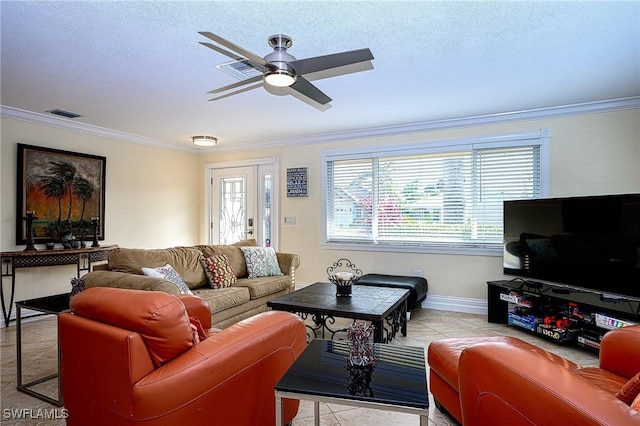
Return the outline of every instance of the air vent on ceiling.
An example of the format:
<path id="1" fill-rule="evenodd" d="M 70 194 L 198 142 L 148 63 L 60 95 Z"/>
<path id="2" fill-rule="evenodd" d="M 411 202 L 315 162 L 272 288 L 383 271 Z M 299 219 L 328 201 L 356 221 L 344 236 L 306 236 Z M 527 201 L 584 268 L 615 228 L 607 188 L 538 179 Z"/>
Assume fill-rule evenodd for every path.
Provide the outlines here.
<path id="1" fill-rule="evenodd" d="M 239 80 L 243 80 L 261 75 L 263 74 L 255 68 L 260 66 L 250 61 L 246 60 L 242 60 L 240 61 L 233 61 L 215 66 L 222 71 L 238 79 Z"/>
<path id="2" fill-rule="evenodd" d="M 82 115 L 72 112 L 60 109 L 52 109 L 45 112 L 64 117 L 73 119 L 75 118 L 82 117 Z"/>

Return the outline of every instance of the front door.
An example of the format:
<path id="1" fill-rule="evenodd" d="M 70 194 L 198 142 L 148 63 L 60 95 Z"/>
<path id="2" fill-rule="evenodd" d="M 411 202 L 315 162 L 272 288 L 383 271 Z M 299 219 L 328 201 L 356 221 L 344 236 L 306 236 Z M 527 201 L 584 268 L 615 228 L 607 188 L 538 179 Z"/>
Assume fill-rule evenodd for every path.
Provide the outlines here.
<path id="1" fill-rule="evenodd" d="M 254 238 L 256 213 L 255 208 L 255 200 L 256 184 L 254 167 L 241 167 L 237 168 L 214 169 L 212 183 L 213 190 L 212 227 L 212 238 L 215 244 L 229 244 L 249 238 Z"/>
<path id="2" fill-rule="evenodd" d="M 208 208 L 208 218 L 209 230 L 208 241 L 212 244 L 229 244 L 246 239 L 255 238 L 260 246 L 273 246 L 277 248 L 278 225 L 277 221 L 278 213 L 278 188 L 277 184 L 278 168 L 277 161 L 259 160 L 254 164 L 226 164 L 218 166 L 214 164 L 209 165 L 210 173 L 208 196 L 210 200 Z"/>

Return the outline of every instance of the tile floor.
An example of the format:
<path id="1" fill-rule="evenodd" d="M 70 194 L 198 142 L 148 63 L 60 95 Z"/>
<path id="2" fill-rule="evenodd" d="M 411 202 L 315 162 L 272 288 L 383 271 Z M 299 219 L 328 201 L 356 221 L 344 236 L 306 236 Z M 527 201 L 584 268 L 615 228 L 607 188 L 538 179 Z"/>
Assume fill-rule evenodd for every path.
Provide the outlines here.
<path id="1" fill-rule="evenodd" d="M 469 314 L 423 309 L 415 309 L 412 314 L 407 337 L 398 336 L 391 344 L 428 347 L 429 343 L 440 338 L 453 337 L 511 335 L 521 338 L 580 364 L 593 366 L 597 366 L 597 357 L 594 353 L 575 348 L 562 346 L 506 325 L 489 324 L 484 315 Z M 16 391 L 16 352 L 15 347 L 16 327 L 11 326 L 0 331 L 1 342 L 0 351 L 1 360 L 0 395 L 2 414 L 0 424 L 21 426 L 44 425 L 58 426 L 65 424 L 62 409 Z M 23 325 L 23 360 L 24 382 L 56 372 L 57 354 L 55 317 L 45 317 L 41 319 L 32 320 Z M 418 416 L 407 414 L 329 404 L 320 404 L 321 425 L 330 426 L 348 426 L 365 425 L 370 426 L 419 425 Z M 296 426 L 313 425 L 313 404 L 309 402 L 302 402 L 299 412 L 293 423 Z M 454 425 L 452 419 L 436 410 L 430 394 L 429 426 Z M 57 378 L 39 385 L 35 389 L 52 397 L 57 397 Z M 10 418 L 12 409 L 20 410 L 23 419 Z"/>

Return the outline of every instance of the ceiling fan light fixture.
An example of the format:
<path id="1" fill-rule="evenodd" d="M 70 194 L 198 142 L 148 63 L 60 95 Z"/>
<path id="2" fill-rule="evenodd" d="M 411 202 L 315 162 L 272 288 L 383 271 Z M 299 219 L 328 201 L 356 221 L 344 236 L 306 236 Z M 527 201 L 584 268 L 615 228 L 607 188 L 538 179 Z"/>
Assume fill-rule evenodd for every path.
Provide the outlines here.
<path id="1" fill-rule="evenodd" d="M 368 65 L 367 69 L 373 68 L 370 62 L 374 57 L 368 48 L 313 57 L 299 60 L 287 52 L 288 48 L 292 46 L 292 37 L 280 34 L 269 37 L 268 41 L 273 51 L 265 56 L 261 57 L 215 34 L 208 32 L 199 32 L 216 44 L 208 42 L 199 42 L 203 45 L 234 60 L 238 67 L 252 68 L 260 74 L 250 76 L 241 76 L 239 81 L 207 92 L 211 93 L 222 94 L 208 100 L 214 101 L 261 87 L 275 95 L 293 95 L 321 110 L 327 110 L 332 99 L 306 79 L 306 75 L 350 66 L 357 64 Z M 365 70 L 351 67 L 347 73 Z M 284 88 L 289 87 L 293 90 L 274 90 L 275 87 Z M 318 74 L 316 78 L 326 78 L 327 74 L 322 77 Z"/>
<path id="2" fill-rule="evenodd" d="M 216 145 L 217 143 L 217 138 L 210 136 L 200 135 L 202 136 L 194 136 L 191 138 L 194 145 L 202 147 L 211 147 Z"/>
<path id="3" fill-rule="evenodd" d="M 296 78 L 295 74 L 287 70 L 274 70 L 264 76 L 264 81 L 268 84 L 272 86 L 279 87 L 288 87 L 292 85 L 296 82 Z"/>

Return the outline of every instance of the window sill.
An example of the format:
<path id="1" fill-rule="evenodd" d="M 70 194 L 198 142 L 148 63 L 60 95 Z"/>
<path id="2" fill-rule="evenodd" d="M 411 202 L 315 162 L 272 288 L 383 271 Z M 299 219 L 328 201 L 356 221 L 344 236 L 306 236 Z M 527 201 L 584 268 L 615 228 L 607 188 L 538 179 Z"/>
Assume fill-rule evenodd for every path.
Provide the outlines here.
<path id="1" fill-rule="evenodd" d="M 501 245 L 489 246 L 481 246 L 459 245 L 452 243 L 426 246 L 412 245 L 403 245 L 381 244 L 377 245 L 366 243 L 356 243 L 352 242 L 346 243 L 330 242 L 326 242 L 320 245 L 322 249 L 331 250 L 365 251 L 380 252 L 415 253 L 436 254 L 457 255 L 480 256 L 490 256 L 495 257 L 504 255 Z"/>

